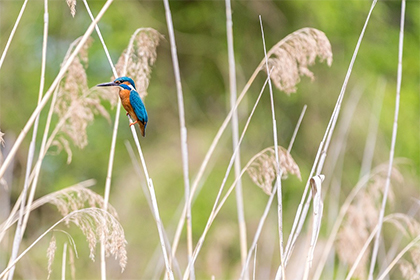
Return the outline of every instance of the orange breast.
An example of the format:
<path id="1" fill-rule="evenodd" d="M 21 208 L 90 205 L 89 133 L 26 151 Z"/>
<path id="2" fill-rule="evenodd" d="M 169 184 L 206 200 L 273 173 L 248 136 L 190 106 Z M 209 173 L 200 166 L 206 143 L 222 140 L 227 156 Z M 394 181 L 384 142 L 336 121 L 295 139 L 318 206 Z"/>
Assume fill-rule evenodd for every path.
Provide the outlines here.
<path id="1" fill-rule="evenodd" d="M 119 94 L 121 99 L 122 104 L 124 108 L 134 121 L 138 120 L 131 105 L 130 100 L 130 91 L 128 90 L 120 90 Z"/>

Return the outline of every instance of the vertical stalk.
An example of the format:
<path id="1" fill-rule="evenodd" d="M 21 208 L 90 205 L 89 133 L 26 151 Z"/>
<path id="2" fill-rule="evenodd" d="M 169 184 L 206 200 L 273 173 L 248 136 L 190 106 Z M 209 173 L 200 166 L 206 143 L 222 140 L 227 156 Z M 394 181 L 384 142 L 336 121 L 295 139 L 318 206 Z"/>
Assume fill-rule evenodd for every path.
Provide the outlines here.
<path id="1" fill-rule="evenodd" d="M 283 279 L 285 279 L 284 265 L 283 264 L 284 260 L 283 231 L 282 197 L 281 178 L 281 174 L 279 160 L 278 148 L 277 127 L 275 114 L 273 93 L 271 79 L 268 79 L 269 86 L 271 109 L 272 113 L 273 129 L 273 136 L 275 153 L 276 163 L 276 178 L 277 176 L 276 183 L 277 190 L 278 212 L 278 223 L 279 245 L 280 259 L 281 271 Z M 259 16 L 263 45 L 265 60 L 266 71 L 269 76 L 270 72 L 268 66 L 268 59 L 262 20 L 261 16 Z"/>
<path id="2" fill-rule="evenodd" d="M 107 212 L 108 207 L 112 175 L 113 167 L 115 152 L 116 140 L 118 133 L 119 117 L 121 109 L 121 102 L 120 98 L 118 98 L 116 110 L 116 114 L 114 124 L 109 157 L 107 173 L 105 185 L 104 196 L 104 202 L 103 209 Z M 119 77 L 113 63 L 110 55 L 101 33 L 98 25 L 96 23 L 95 28 L 102 45 L 110 65 L 113 72 L 114 77 Z M 106 280 L 106 263 L 105 248 L 103 242 L 101 242 L 101 280 Z M 86 0 L 82 0 L 85 6 L 92 21 L 94 21 L 94 18 L 90 8 Z"/>
<path id="3" fill-rule="evenodd" d="M 400 97 L 402 74 L 402 62 L 403 50 L 404 28 L 405 14 L 406 4 L 405 0 L 402 0 L 401 7 L 401 17 L 400 26 L 399 41 L 398 64 L 397 80 L 396 91 L 396 97 L 394 118 L 392 136 L 388 168 L 384 191 L 383 196 L 382 205 L 380 211 L 378 222 L 378 230 L 375 237 L 374 247 L 373 248 L 370 267 L 368 280 L 372 280 L 378 253 L 380 237 L 384 216 L 385 209 L 389 190 L 394 156 L 398 125 L 398 117 L 399 113 Z"/>
<path id="4" fill-rule="evenodd" d="M 185 123 L 185 117 L 183 95 L 177 52 L 172 18 L 169 4 L 169 0 L 164 0 L 165 11 L 171 48 L 171 52 L 176 85 L 178 102 L 179 114 L 180 128 L 181 146 L 183 170 L 185 194 L 186 217 L 187 225 L 187 236 L 188 258 L 190 262 L 193 250 L 191 211 L 190 190 L 188 155 L 187 136 L 187 131 Z M 194 267 L 193 264 L 190 268 L 190 275 L 191 279 L 195 279 Z"/>
<path id="5" fill-rule="evenodd" d="M 171 251 L 170 248 L 166 249 L 165 238 L 165 234 L 162 222 L 160 216 L 156 197 L 152 180 L 149 176 L 147 168 L 138 137 L 134 126 L 131 126 L 131 131 L 138 151 L 143 168 L 144 173 L 146 178 L 151 200 L 152 204 L 154 217 L 157 225 L 158 232 L 163 254 L 165 264 L 168 276 L 170 280 L 173 280 L 174 278 L 173 272 L 171 266 L 171 260 L 172 258 L 170 254 Z M 129 121 L 133 122 L 129 116 L 128 115 Z"/>
<path id="6" fill-rule="evenodd" d="M 236 70 L 234 53 L 232 12 L 230 0 L 225 0 L 226 10 L 226 18 L 227 40 L 228 51 L 229 71 L 230 97 L 230 106 L 233 111 L 231 123 L 232 123 L 232 134 L 233 150 L 238 146 L 239 131 L 238 124 L 238 114 L 236 110 L 234 110 L 237 98 L 236 75 Z M 235 178 L 238 179 L 237 184 L 235 189 L 236 195 L 237 209 L 240 241 L 241 257 L 241 263 L 243 266 L 246 260 L 247 248 L 247 241 L 246 226 L 244 214 L 244 209 L 242 189 L 242 181 L 240 176 L 241 172 L 240 150 L 239 150 L 235 157 L 234 168 L 235 174 Z M 248 274 L 245 275 L 246 279 L 248 278 Z"/>
<path id="7" fill-rule="evenodd" d="M 28 0 L 25 0 L 23 4 L 16 20 L 10 35 L 9 36 L 9 37 L 4 50 L 0 59 L 0 70 L 1 68 L 3 63 L 6 55 L 10 46 L 12 40 L 22 17 L 23 13 L 25 10 Z"/>
<path id="8" fill-rule="evenodd" d="M 296 213 L 291 232 L 288 239 L 285 252 L 286 256 L 285 260 L 286 264 L 291 255 L 294 248 L 294 245 L 297 239 L 300 234 L 301 228 L 305 220 L 310 201 L 311 201 L 312 193 L 309 187 L 309 181 L 313 174 L 318 175 L 320 174 L 323 168 L 329 145 L 340 111 L 341 106 L 352 71 L 354 63 L 356 59 L 362 41 L 369 21 L 374 8 L 376 6 L 377 0 L 373 0 L 362 30 L 360 34 L 347 71 L 343 84 L 334 109 L 326 130 L 322 140 L 320 143 L 314 163 L 306 184 L 305 189 Z M 306 203 L 304 204 L 305 199 Z"/>
<path id="9" fill-rule="evenodd" d="M 30 181 L 29 178 L 31 172 L 35 150 L 37 131 L 38 133 L 39 119 L 39 114 L 35 120 L 32 137 L 29 148 L 27 161 L 26 166 L 25 178 L 24 185 L 22 193 L 22 198 L 19 213 L 19 217 L 14 238 L 13 245 L 12 253 L 10 261 L 13 261 L 17 256 L 22 238 L 26 227 L 26 223 L 24 223 L 25 207 Z M 37 106 L 41 102 L 44 89 L 45 80 L 46 58 L 47 53 L 48 25 L 49 21 L 48 16 L 48 0 L 44 0 L 44 23 L 43 36 L 42 51 L 41 72 Z M 13 266 L 8 275 L 9 280 L 13 279 L 15 268 Z M 2 63 L 0 62 L 0 68 Z M 14 29 L 12 32 L 16 31 Z M 6 53 L 6 49 L 4 53 Z"/>
<path id="10" fill-rule="evenodd" d="M 67 248 L 67 242 L 65 242 L 63 247 L 62 264 L 61 279 L 64 280 L 66 279 L 66 264 Z"/>

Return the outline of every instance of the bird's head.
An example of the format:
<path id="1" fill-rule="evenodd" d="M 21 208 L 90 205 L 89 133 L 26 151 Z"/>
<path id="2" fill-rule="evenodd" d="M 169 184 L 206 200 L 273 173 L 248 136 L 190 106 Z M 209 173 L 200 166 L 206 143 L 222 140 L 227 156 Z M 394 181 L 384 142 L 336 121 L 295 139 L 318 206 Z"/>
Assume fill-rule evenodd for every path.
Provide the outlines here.
<path id="1" fill-rule="evenodd" d="M 99 84 L 97 85 L 98 87 L 113 86 L 117 86 L 121 89 L 132 90 L 136 90 L 135 84 L 133 80 L 131 78 L 127 77 L 123 76 L 125 77 L 120 77 L 116 79 L 112 82 Z"/>

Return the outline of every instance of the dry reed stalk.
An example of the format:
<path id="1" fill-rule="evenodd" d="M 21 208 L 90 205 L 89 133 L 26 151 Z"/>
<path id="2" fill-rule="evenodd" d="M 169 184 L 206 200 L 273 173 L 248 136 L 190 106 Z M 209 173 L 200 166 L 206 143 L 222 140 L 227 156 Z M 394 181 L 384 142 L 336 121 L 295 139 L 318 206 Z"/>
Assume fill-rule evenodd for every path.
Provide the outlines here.
<path id="1" fill-rule="evenodd" d="M 23 4 L 13 27 L 6 44 L 1 56 L 0 61 L 0 70 L 4 61 L 9 48 L 12 40 L 16 32 L 17 28 L 19 24 L 23 14 L 26 8 L 26 6 L 28 2 L 28 0 L 25 0 Z"/>
<path id="2" fill-rule="evenodd" d="M 400 25 L 399 42 L 398 61 L 396 93 L 395 109 L 393 126 L 392 135 L 391 146 L 390 150 L 388 172 L 387 177 L 384 189 L 384 194 L 382 202 L 382 206 L 379 214 L 378 223 L 379 228 L 375 238 L 375 241 L 372 253 L 371 263 L 369 273 L 369 280 L 372 280 L 379 248 L 380 235 L 382 227 L 383 219 L 389 191 L 390 185 L 390 181 L 392 173 L 394 156 L 398 125 L 398 120 L 400 100 L 400 96 L 402 75 L 402 63 L 403 49 L 404 29 L 405 13 L 406 5 L 405 0 L 402 0 L 401 5 L 401 14 Z"/>
<path id="3" fill-rule="evenodd" d="M 253 280 L 257 279 L 256 278 L 255 276 L 256 274 L 256 264 L 257 256 L 258 246 L 255 247 L 254 257 L 253 272 Z"/>
<path id="4" fill-rule="evenodd" d="M 370 18 L 374 7 L 375 7 L 377 0 L 373 0 L 372 4 L 358 40 L 349 66 L 337 101 L 332 115 L 322 140 L 320 143 L 317 154 L 315 158 L 313 166 L 307 181 L 303 195 L 296 214 L 286 248 L 286 264 L 290 257 L 294 247 L 294 245 L 300 233 L 306 218 L 312 196 L 309 187 L 309 182 L 313 175 L 320 175 L 323 168 L 331 139 L 340 111 L 342 103 L 347 86 L 353 67 L 356 58 Z"/>
<path id="5" fill-rule="evenodd" d="M 61 280 L 66 280 L 66 271 L 67 255 L 67 242 L 64 242 L 63 249 L 63 256 L 61 262 Z"/>
<path id="6" fill-rule="evenodd" d="M 311 190 L 313 197 L 313 214 L 312 218 L 313 222 L 312 229 L 310 245 L 307 255 L 307 257 L 303 279 L 308 279 L 309 275 L 309 271 L 312 266 L 313 256 L 314 258 L 314 253 L 318 238 L 321 227 L 322 218 L 323 212 L 323 204 L 321 190 L 322 183 L 326 177 L 323 175 L 317 175 L 312 177 L 310 181 L 311 186 Z"/>
<path id="7" fill-rule="evenodd" d="M 171 11 L 170 9 L 169 0 L 163 0 L 170 42 L 172 61 L 175 78 L 177 93 L 180 127 L 181 148 L 184 183 L 185 209 L 185 216 L 187 224 L 187 246 L 189 263 L 191 263 L 193 251 L 192 228 L 192 223 L 191 202 L 190 198 L 192 195 L 190 185 L 188 156 L 187 133 L 187 129 L 185 123 L 185 115 L 183 95 L 177 50 Z M 192 265 L 189 272 L 191 279 L 194 280 L 195 278 L 194 266 Z M 175 257 L 175 251 L 171 251 L 171 256 Z M 180 219 L 184 220 L 184 216 Z"/>
<path id="8" fill-rule="evenodd" d="M 253 73 L 243 89 L 236 102 L 235 106 L 228 114 L 220 127 L 209 148 L 201 165 L 193 183 L 191 189 L 190 201 L 192 201 L 198 186 L 200 182 L 212 155 L 213 155 L 216 147 L 222 135 L 230 121 L 233 114 L 237 109 L 240 103 L 249 89 L 258 74 L 263 68 L 265 61 L 264 57 L 258 66 Z M 270 57 L 274 53 L 276 49 L 281 47 L 284 44 L 290 41 L 291 42 L 298 39 L 300 33 L 313 34 L 311 33 L 318 34 L 319 37 L 315 41 L 322 45 L 326 46 L 330 45 L 328 39 L 323 32 L 318 30 L 311 32 L 311 30 L 316 30 L 312 28 L 303 28 L 287 36 L 279 42 L 268 51 L 267 56 Z M 182 213 L 176 230 L 172 247 L 173 248 L 172 255 L 175 255 L 185 219 L 186 215 L 186 211 L 185 207 Z M 328 53 L 332 55 L 331 50 L 325 53 Z M 316 52 L 318 48 L 317 48 L 312 51 Z"/>
<path id="9" fill-rule="evenodd" d="M 7 168 L 10 164 L 18 149 L 32 126 L 36 118 L 40 113 L 50 98 L 70 65 L 82 47 L 88 39 L 94 28 L 94 27 L 109 7 L 113 0 L 107 0 L 107 1 L 102 8 L 99 13 L 94 22 L 90 24 L 82 38 L 66 62 L 61 68 L 60 71 L 45 94 L 40 103 L 36 108 L 25 125 L 15 142 L 3 164 L 0 168 L 0 178 L 3 176 Z"/>
<path id="10" fill-rule="evenodd" d="M 204 230 L 198 241 L 193 253 L 192 258 L 189 262 L 183 278 L 186 280 L 189 275 L 189 266 L 193 265 L 201 249 L 207 235 L 208 231 L 210 228 L 221 207 L 233 189 L 232 186 L 225 196 L 223 200 L 219 203 L 220 198 L 224 187 L 236 157 L 235 156 L 239 149 L 241 143 L 244 137 L 252 117 L 261 98 L 268 80 L 268 78 L 263 86 L 262 90 L 261 90 L 259 95 L 248 118 L 240 138 L 238 142 L 238 146 L 236 146 L 234 151 L 232 155 L 227 169 L 225 175 L 218 193 L 209 218 L 208 219 Z M 243 170 L 239 176 L 235 180 L 234 187 L 236 184 L 243 174 L 244 174 L 245 170 Z"/>
<path id="11" fill-rule="evenodd" d="M 65 280 L 66 278 L 66 265 L 67 259 L 66 261 L 67 257 L 67 242 L 65 242 L 63 246 L 62 262 L 61 279 L 61 280 Z"/>
<path id="12" fill-rule="evenodd" d="M 260 220 L 252 243 L 247 255 L 247 259 L 245 264 L 242 268 L 241 275 L 240 279 L 243 279 L 244 276 L 249 264 L 252 252 L 256 247 L 264 224 L 268 214 L 270 208 L 277 190 L 278 184 L 274 184 L 274 187 L 267 203 L 264 211 L 262 216 Z M 289 154 L 292 148 L 298 131 L 302 120 L 306 111 L 306 104 L 302 111 L 296 126 L 288 147 L 288 152 Z M 285 262 L 281 262 L 278 270 L 280 274 L 283 278 Z M 282 174 L 282 169 L 280 169 L 278 178 L 281 178 Z M 250 163 L 245 167 L 245 168 L 249 168 Z M 276 275 L 276 279 L 278 279 L 277 277 Z"/>
<path id="13" fill-rule="evenodd" d="M 240 151 L 236 154 L 234 170 L 235 172 L 235 178 L 239 178 L 236 186 L 235 191 L 237 206 L 237 210 L 239 231 L 239 239 L 241 254 L 241 262 L 243 266 L 246 260 L 247 248 L 247 238 L 244 208 L 241 175 L 241 168 Z M 231 0 L 225 0 L 226 18 L 227 41 L 228 49 L 229 77 L 230 99 L 230 105 L 231 111 L 234 107 L 237 99 L 236 72 L 233 37 L 233 28 Z M 233 150 L 238 144 L 239 133 L 238 122 L 238 114 L 236 110 L 233 113 L 231 122 L 232 124 L 232 138 Z M 246 280 L 250 277 L 246 274 Z"/>
<path id="14" fill-rule="evenodd" d="M 146 178 L 153 209 L 153 216 L 155 220 L 157 227 L 158 231 L 159 239 L 161 246 L 164 260 L 167 272 L 169 279 L 173 280 L 174 278 L 172 267 L 172 261 L 170 261 L 170 257 L 172 259 L 171 253 L 170 244 L 166 244 L 165 240 L 165 236 L 167 236 L 160 217 L 158 205 L 153 183 L 152 179 L 149 176 L 145 160 L 142 151 L 138 137 L 134 126 L 131 126 L 131 130 L 143 168 L 144 173 Z M 131 120 L 129 116 L 127 117 Z"/>
<path id="15" fill-rule="evenodd" d="M 125 144 L 126 148 L 131 160 L 131 161 L 138 176 L 141 177 L 141 171 L 138 160 L 135 157 L 135 155 L 133 149 L 130 144 L 126 139 Z M 153 205 L 151 200 L 150 195 L 146 186 L 142 184 L 141 186 L 149 207 L 153 214 Z M 171 261 L 173 261 L 173 265 L 177 274 L 177 278 L 182 278 L 181 272 L 176 258 L 175 258 Z M 156 270 L 161 270 L 162 267 L 160 265 L 156 265 L 157 260 L 156 262 L 157 257 L 154 257 L 150 258 L 149 263 L 154 266 Z M 163 232 L 166 245 L 167 243 L 170 248 L 170 244 L 169 239 L 165 231 Z M 162 249 L 158 248 L 157 248 L 155 252 L 154 256 L 158 253 L 157 251 Z M 157 278 L 159 273 L 156 273 L 153 278 Z M 182 206 L 181 204 L 178 208 Z"/>
<path id="16" fill-rule="evenodd" d="M 133 76 L 142 88 L 139 88 L 142 93 L 143 97 L 145 97 L 148 84 L 148 80 L 150 76 L 150 67 L 155 62 L 156 56 L 156 48 L 161 37 L 159 33 L 153 29 L 149 28 L 145 29 L 141 28 L 136 31 L 131 38 L 127 51 L 123 52 L 124 61 L 125 61 L 123 74 L 127 71 L 133 71 Z M 160 217 L 159 210 L 152 180 L 149 176 L 147 168 L 138 137 L 134 126 L 131 126 L 131 131 L 141 160 L 148 187 L 149 192 L 152 204 L 152 208 L 158 231 L 159 237 L 168 277 L 174 279 L 172 268 L 172 257 L 170 253 L 170 244 L 166 244 L 165 239 L 167 236 Z M 128 119 L 132 122 L 129 115 Z"/>
<path id="17" fill-rule="evenodd" d="M 121 100 L 117 98 L 112 98 L 115 94 L 107 96 L 111 104 L 114 105 L 116 99 L 118 99 L 117 103 L 116 116 L 114 122 L 113 134 L 111 142 L 110 154 L 108 164 L 107 175 L 105 184 L 104 197 L 104 204 L 102 208 L 106 211 L 108 209 L 108 205 L 110 190 L 115 151 L 116 141 L 118 129 L 120 110 L 121 104 Z M 95 25 L 95 29 L 97 33 L 102 45 L 114 75 L 116 77 L 118 76 L 107 48 L 101 33 L 98 25 Z M 104 280 L 106 279 L 106 271 L 105 250 L 103 245 L 101 242 L 101 279 Z M 94 21 L 94 17 L 88 4 L 86 0 L 83 0 L 87 11 L 92 21 Z M 73 14 L 72 6 L 75 7 L 76 1 L 70 6 L 69 4 L 73 17 L 75 13 L 75 8 Z"/>
<path id="18" fill-rule="evenodd" d="M 70 270 L 72 279 L 74 280 L 76 279 L 75 275 L 76 271 L 75 266 L 75 251 L 71 250 L 69 250 L 69 254 Z M 77 257 L 77 253 L 76 251 L 76 255 Z"/>
<path id="19" fill-rule="evenodd" d="M 140 96 L 144 99 L 147 94 L 146 90 L 149 84 L 151 68 L 157 58 L 156 49 L 162 36 L 155 30 L 151 28 L 140 28 L 136 30 L 130 39 L 127 49 L 123 52 L 118 61 L 116 66 L 114 67 L 105 43 L 103 39 L 98 26 L 96 26 L 96 30 L 101 41 L 105 52 L 107 56 L 113 72 L 114 78 L 118 77 L 117 72 L 122 73 L 123 76 L 128 75 L 135 81 Z M 118 102 L 117 107 L 112 139 L 105 191 L 105 204 L 104 209 L 106 209 L 107 203 L 109 196 L 115 149 L 117 133 L 118 129 L 121 100 L 116 97 L 115 93 L 105 89 L 103 92 L 107 92 L 112 105 Z M 101 278 L 106 280 L 106 266 L 103 246 L 101 246 Z M 133 136 L 137 145 L 137 148 L 140 149 L 139 141 L 134 129 L 132 129 Z M 87 9 L 92 19 L 91 11 L 86 1 L 84 1 Z M 142 157 L 142 152 L 139 150 L 140 157 Z M 142 158 L 142 163 L 146 162 Z M 116 98 L 119 101 L 115 102 Z M 147 172 L 145 172 L 147 178 Z M 164 243 L 162 246 L 165 247 Z"/>
<path id="20" fill-rule="evenodd" d="M 269 85 L 270 101 L 272 117 L 273 135 L 273 139 L 275 150 L 275 172 L 277 187 L 277 197 L 278 207 L 277 206 L 278 219 L 279 248 L 281 272 L 283 279 L 285 278 L 284 263 L 283 231 L 282 192 L 280 174 L 280 163 L 278 149 L 277 150 L 278 145 L 277 124 L 275 113 L 273 92 L 272 85 L 271 81 L 272 79 L 271 75 L 275 76 L 276 67 L 279 68 L 282 64 L 277 65 L 274 63 L 272 63 L 271 67 L 269 66 L 266 45 L 261 14 L 259 18 L 260 25 L 262 38 L 264 55 L 265 59 L 265 69 L 267 74 L 269 78 Z M 289 73 L 284 73 L 286 69 L 282 69 L 278 73 L 289 75 Z M 294 61 L 293 54 L 291 56 Z M 271 74 L 270 69 L 272 69 Z"/>
<path id="21" fill-rule="evenodd" d="M 53 225 L 43 233 L 29 246 L 10 264 L 6 267 L 0 275 L 0 279 L 2 277 L 30 250 L 44 237 L 62 223 L 67 223 L 71 222 L 78 226 L 86 237 L 90 250 L 90 257 L 93 261 L 96 244 L 99 240 L 105 243 L 106 254 L 115 256 L 116 259 L 119 259 L 119 264 L 122 270 L 125 268 L 127 259 L 127 253 L 125 247 L 127 243 L 125 239 L 124 230 L 116 218 L 101 209 L 95 208 L 87 208 L 79 210 L 73 211 Z"/>
<path id="22" fill-rule="evenodd" d="M 38 130 L 39 120 L 39 114 L 35 120 L 32 137 L 29 148 L 26 166 L 26 170 L 25 175 L 24 184 L 22 192 L 22 199 L 20 204 L 19 219 L 16 229 L 13 243 L 12 254 L 10 260 L 11 262 L 16 258 L 20 245 L 24 232 L 26 225 L 24 222 L 24 211 L 26 200 L 27 195 L 30 183 L 29 178 L 32 167 L 35 150 L 36 138 Z M 44 89 L 45 77 L 46 62 L 47 50 L 48 28 L 48 22 L 49 24 L 48 15 L 48 1 L 46 0 L 44 2 L 44 21 L 42 50 L 41 67 L 40 83 L 38 97 L 38 106 L 41 101 Z M 9 280 L 13 279 L 14 271 L 14 267 L 10 272 L 8 276 Z"/>

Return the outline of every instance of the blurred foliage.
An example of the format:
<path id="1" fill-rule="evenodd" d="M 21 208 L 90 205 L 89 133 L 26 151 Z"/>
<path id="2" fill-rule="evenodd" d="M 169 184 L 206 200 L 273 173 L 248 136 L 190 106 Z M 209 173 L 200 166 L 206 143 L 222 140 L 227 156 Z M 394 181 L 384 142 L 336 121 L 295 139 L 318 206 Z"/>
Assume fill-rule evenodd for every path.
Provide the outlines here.
<path id="1" fill-rule="evenodd" d="M 275 101 L 280 145 L 287 147 L 303 106 L 307 103 L 308 109 L 292 151 L 293 157 L 300 166 L 302 177 L 306 180 L 344 79 L 351 57 L 371 4 L 367 1 L 251 1 L 232 2 L 235 55 L 239 93 L 263 56 L 263 52 L 258 15 L 262 16 L 267 46 L 272 46 L 291 32 L 304 27 L 313 27 L 324 31 L 332 44 L 334 60 L 330 69 L 323 63 L 311 67 L 316 77 L 314 83 L 303 77 L 296 93 L 289 97 L 275 89 Z M 161 42 L 145 102 L 149 115 L 148 134 L 141 142 L 151 177 L 154 181 L 163 221 L 172 237 L 183 196 L 183 191 L 177 99 L 163 1 L 128 1 L 116 0 L 101 20 L 99 25 L 115 64 L 134 30 L 140 27 L 153 27 L 167 38 Z M 214 136 L 229 110 L 229 93 L 225 9 L 225 1 L 170 1 L 180 64 L 188 133 L 190 175 L 193 179 Z M 373 165 L 388 161 L 394 113 L 400 15 L 400 1 L 379 1 L 373 13 L 347 88 L 344 107 L 355 87 L 363 91 L 352 122 L 345 152 L 341 197 L 345 196 L 358 180 L 369 120 L 379 79 L 387 81 Z M 0 72 L 0 127 L 10 145 L 21 130 L 36 106 L 39 86 L 43 22 L 43 1 L 29 1 L 27 7 Z M 118 211 L 128 239 L 128 267 L 122 276 L 117 269 L 110 272 L 110 278 L 131 278 L 151 274 L 147 267 L 157 246 L 156 226 L 139 185 L 146 183 L 136 175 L 124 143 L 133 141 L 122 111 L 118 135 L 110 201 Z M 407 183 L 395 208 L 407 210 L 411 195 L 417 195 L 420 173 L 419 58 L 420 2 L 408 0 L 404 44 L 403 73 L 396 156 L 408 158 L 411 162 L 402 169 Z M 89 144 L 83 151 L 73 146 L 73 162 L 67 166 L 65 154 L 47 156 L 43 164 L 37 197 L 89 178 L 98 180 L 94 190 L 102 195 L 105 182 L 113 126 L 99 116 L 88 129 Z M 237 241 L 236 206 L 233 195 L 222 211 L 204 247 L 203 256 L 218 256 L 213 262 L 199 257 L 197 263 L 198 277 L 209 277 L 213 272 L 218 279 L 237 276 L 240 259 Z M 78 1 L 74 19 L 64 1 L 49 1 L 49 29 L 46 86 L 47 90 L 55 77 L 70 43 L 85 32 L 90 20 L 82 1 Z M 230 129 L 223 137 L 206 173 L 206 181 L 193 207 L 193 231 L 195 242 L 201 234 L 228 164 L 232 150 Z M 254 154 L 273 144 L 272 126 L 269 94 L 264 94 L 242 145 L 241 154 L 243 166 Z M 251 241 L 267 199 L 266 195 L 244 175 L 244 199 L 249 241 Z M 110 80 L 112 73 L 95 31 L 92 35 L 94 41 L 89 51 L 88 83 L 90 87 Z M 295 178 L 290 178 L 283 183 L 285 232 L 289 232 L 304 185 Z M 23 1 L 0 1 L 0 49 L 3 50 Z M 11 186 L 13 203 L 21 191 L 30 137 L 29 135 L 16 156 Z M 38 235 L 57 218 L 51 208 L 37 210 L 27 231 L 27 240 L 32 240 Z M 239 108 L 240 129 L 242 129 L 265 78 L 261 72 Z M 88 255 L 81 236 L 79 258 L 76 262 L 77 274 L 89 278 L 98 278 L 99 263 L 82 262 Z M 46 262 L 41 244 L 27 259 L 33 260 L 33 272 L 42 275 Z M 217 228 L 234 234 L 226 244 L 217 238 Z M 263 234 L 276 243 L 274 225 L 268 225 Z M 97 14 L 105 1 L 90 1 L 92 12 Z M 38 147 L 41 139 L 46 114 L 45 110 L 41 115 Z M 180 256 L 181 268 L 185 265 L 185 246 Z M 114 120 L 116 109 L 104 103 Z M 275 226 L 277 218 L 273 215 L 271 219 Z M 214 272 L 218 260 L 221 266 Z"/>

